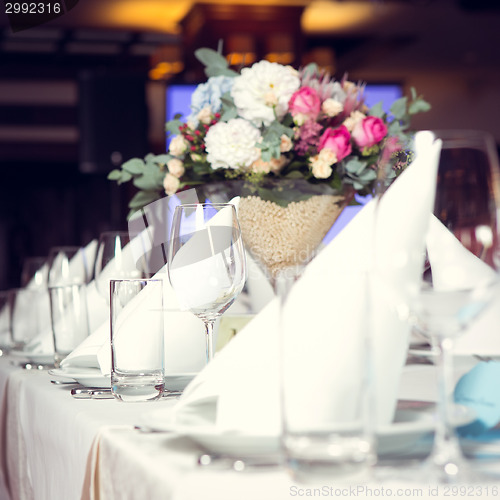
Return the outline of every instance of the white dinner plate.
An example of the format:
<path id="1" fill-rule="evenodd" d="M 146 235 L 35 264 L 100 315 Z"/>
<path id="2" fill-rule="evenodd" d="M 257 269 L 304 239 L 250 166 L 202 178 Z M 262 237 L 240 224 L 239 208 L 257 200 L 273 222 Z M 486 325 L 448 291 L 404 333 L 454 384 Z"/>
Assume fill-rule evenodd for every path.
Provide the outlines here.
<path id="1" fill-rule="evenodd" d="M 257 435 L 253 434 L 247 434 L 235 431 L 230 431 L 222 432 L 214 426 L 206 425 L 189 425 L 182 426 L 172 423 L 164 410 L 158 410 L 142 415 L 140 426 L 152 431 L 169 432 L 173 432 L 179 435 L 188 437 L 200 445 L 207 450 L 216 453 L 237 455 L 242 457 L 256 455 L 275 453 L 279 451 L 280 440 L 279 436 L 268 434 Z"/>
<path id="2" fill-rule="evenodd" d="M 28 362 L 38 364 L 49 364 L 54 363 L 54 353 L 34 353 L 23 351 L 17 350 L 13 350 L 8 354 L 12 357 L 24 362 Z"/>
<path id="3" fill-rule="evenodd" d="M 58 379 L 68 380 L 73 380 L 81 385 L 86 387 L 105 388 L 109 388 L 111 384 L 110 377 L 103 376 L 101 372 L 98 368 L 70 367 L 63 368 L 59 368 L 48 370 L 49 375 Z"/>
<path id="4" fill-rule="evenodd" d="M 240 457 L 265 454 L 273 454 L 279 452 L 280 446 L 280 436 L 261 434 L 263 435 L 247 434 L 235 431 L 221 431 L 213 426 L 180 426 L 171 422 L 163 409 L 142 415 L 141 426 L 153 431 L 171 432 L 188 437 L 207 450 L 214 453 L 235 455 Z M 377 432 L 377 452 L 380 457 L 406 452 L 422 438 L 433 432 L 434 428 L 433 412 L 428 410 L 405 410 L 397 410 L 393 423 L 380 428 Z M 461 405 L 455 405 L 453 412 L 453 426 L 458 427 L 468 424 L 475 419 L 475 412 L 469 408 Z"/>
<path id="5" fill-rule="evenodd" d="M 165 374 L 165 389 L 168 391 L 180 391 L 184 390 L 187 385 L 193 380 L 197 373 L 182 373 L 178 374 Z"/>
<path id="6" fill-rule="evenodd" d="M 103 376 L 99 368 L 69 367 L 53 369 L 48 371 L 49 375 L 58 379 L 73 380 L 81 385 L 86 387 L 105 388 L 109 388 L 111 384 L 110 376 Z M 196 375 L 196 373 L 183 373 L 181 374 L 169 374 L 165 376 L 165 384 L 167 390 L 176 391 L 182 391 Z"/>

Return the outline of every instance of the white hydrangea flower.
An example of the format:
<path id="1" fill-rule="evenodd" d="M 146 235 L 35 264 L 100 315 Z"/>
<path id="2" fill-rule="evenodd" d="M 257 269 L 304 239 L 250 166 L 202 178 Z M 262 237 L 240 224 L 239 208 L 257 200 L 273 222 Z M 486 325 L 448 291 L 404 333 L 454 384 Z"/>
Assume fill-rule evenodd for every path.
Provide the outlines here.
<path id="1" fill-rule="evenodd" d="M 235 78 L 231 93 L 240 116 L 252 122 L 257 126 L 269 125 L 277 118 L 281 120 L 288 110 L 288 103 L 292 95 L 300 87 L 300 80 L 298 72 L 291 67 L 263 60 L 248 68 L 243 68 L 240 75 Z"/>
<path id="2" fill-rule="evenodd" d="M 209 129 L 205 138 L 205 143 L 207 155 L 207 160 L 211 165 L 213 169 L 223 168 L 242 169 L 248 169 L 260 156 L 260 150 L 256 145 L 262 138 L 259 130 L 248 121 L 241 118 L 237 118 L 224 122 L 219 122 Z"/>

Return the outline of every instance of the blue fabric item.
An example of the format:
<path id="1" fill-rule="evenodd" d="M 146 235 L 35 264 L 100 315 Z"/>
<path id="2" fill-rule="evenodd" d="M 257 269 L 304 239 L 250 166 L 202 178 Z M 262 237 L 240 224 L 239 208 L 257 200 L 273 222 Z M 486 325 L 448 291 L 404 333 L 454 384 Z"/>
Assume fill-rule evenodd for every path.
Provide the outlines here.
<path id="1" fill-rule="evenodd" d="M 477 413 L 477 419 L 473 422 L 458 429 L 459 435 L 464 437 L 469 436 L 477 436 L 496 426 L 500 421 L 500 362 L 496 361 L 487 361 L 479 363 L 467 373 L 461 377 L 455 388 L 454 395 L 454 399 L 456 403 L 472 408 Z"/>

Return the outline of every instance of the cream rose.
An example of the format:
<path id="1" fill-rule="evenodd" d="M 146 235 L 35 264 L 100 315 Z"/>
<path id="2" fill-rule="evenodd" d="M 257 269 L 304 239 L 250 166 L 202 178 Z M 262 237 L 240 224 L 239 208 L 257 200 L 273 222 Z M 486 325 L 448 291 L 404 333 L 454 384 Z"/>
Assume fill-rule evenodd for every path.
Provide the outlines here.
<path id="1" fill-rule="evenodd" d="M 280 158 L 275 158 L 271 159 L 270 164 L 270 171 L 274 173 L 274 174 L 278 174 L 288 162 L 288 159 L 283 155 L 281 155 Z"/>
<path id="2" fill-rule="evenodd" d="M 179 178 L 184 174 L 185 170 L 185 168 L 182 161 L 181 160 L 177 158 L 173 158 L 167 162 L 167 166 L 169 173 L 173 175 L 178 178 Z"/>
<path id="3" fill-rule="evenodd" d="M 343 125 L 347 128 L 349 132 L 353 132 L 352 131 L 357 124 L 359 122 L 363 120 L 366 116 L 365 114 L 357 110 L 351 113 L 349 117 L 344 120 Z"/>
<path id="4" fill-rule="evenodd" d="M 321 109 L 327 116 L 332 117 L 336 116 L 343 111 L 344 107 L 342 103 L 332 98 L 327 98 L 322 104 Z"/>
<path id="5" fill-rule="evenodd" d="M 187 148 L 187 143 L 181 134 L 177 136 L 173 137 L 170 143 L 169 150 L 170 154 L 174 156 L 180 156 L 186 152 Z"/>
<path id="6" fill-rule="evenodd" d="M 311 169 L 313 176 L 319 179 L 325 179 L 331 176 L 333 172 L 332 165 L 338 161 L 337 157 L 335 153 L 329 149 L 322 149 L 320 153 L 310 158 Z"/>
<path id="7" fill-rule="evenodd" d="M 211 123 L 213 116 L 212 111 L 210 106 L 206 106 L 201 109 L 197 115 L 197 119 L 203 124 L 207 125 Z"/>
<path id="8" fill-rule="evenodd" d="M 328 178 L 332 174 L 333 170 L 331 166 L 326 162 L 322 161 L 319 157 L 319 155 L 310 158 L 311 170 L 314 177 L 318 179 L 324 179 Z"/>
<path id="9" fill-rule="evenodd" d="M 180 185 L 180 180 L 176 177 L 173 175 L 169 173 L 167 173 L 163 181 L 163 186 L 166 194 L 168 195 L 172 195 L 176 193 Z"/>
<path id="10" fill-rule="evenodd" d="M 291 151 L 291 150 L 293 146 L 292 140 L 287 135 L 283 134 L 280 139 L 280 152 L 284 153 L 287 152 Z"/>
<path id="11" fill-rule="evenodd" d="M 270 172 L 271 168 L 270 162 L 266 162 L 260 158 L 259 159 L 253 162 L 250 169 L 254 172 L 257 173 L 264 173 L 266 174 Z"/>

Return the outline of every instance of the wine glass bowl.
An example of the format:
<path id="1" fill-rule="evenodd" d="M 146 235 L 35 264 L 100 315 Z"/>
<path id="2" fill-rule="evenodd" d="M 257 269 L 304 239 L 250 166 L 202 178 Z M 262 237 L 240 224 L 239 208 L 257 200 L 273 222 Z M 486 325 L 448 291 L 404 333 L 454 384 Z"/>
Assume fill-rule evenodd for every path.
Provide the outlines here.
<path id="1" fill-rule="evenodd" d="M 89 261 L 85 253 L 85 249 L 78 246 L 55 246 L 50 249 L 48 259 L 48 286 L 57 286 L 74 284 L 87 283 L 91 280 L 92 275 L 93 263 Z"/>
<path id="2" fill-rule="evenodd" d="M 229 203 L 200 203 L 179 205 L 175 209 L 172 221 L 167 262 L 168 276 L 181 308 L 190 311 L 205 323 L 207 346 L 207 362 L 213 357 L 213 329 L 215 320 L 229 308 L 243 289 L 246 278 L 246 267 L 245 254 L 235 206 Z"/>
<path id="3" fill-rule="evenodd" d="M 46 288 L 48 280 L 48 270 L 47 257 L 27 257 L 23 263 L 21 274 L 21 287 Z"/>
<path id="4" fill-rule="evenodd" d="M 110 287 L 110 280 L 141 278 L 145 278 L 150 277 L 142 263 L 135 261 L 130 244 L 131 240 L 128 231 L 107 231 L 100 234 L 98 241 L 94 269 L 94 278 L 97 291 L 105 300 L 109 302 Z"/>

